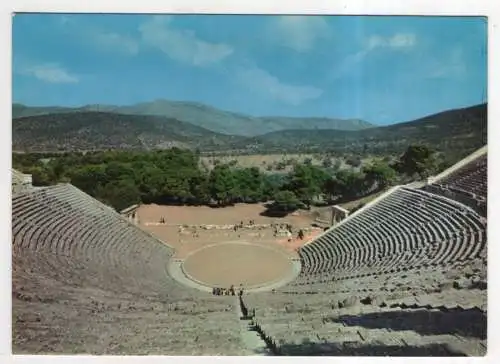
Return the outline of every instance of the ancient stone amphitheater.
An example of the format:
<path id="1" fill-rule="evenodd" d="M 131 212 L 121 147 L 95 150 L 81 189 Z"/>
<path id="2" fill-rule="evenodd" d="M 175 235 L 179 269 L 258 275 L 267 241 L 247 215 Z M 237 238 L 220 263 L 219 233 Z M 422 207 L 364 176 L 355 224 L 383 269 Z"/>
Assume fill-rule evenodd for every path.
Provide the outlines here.
<path id="1" fill-rule="evenodd" d="M 403 355 L 477 356 L 486 354 L 487 285 L 486 281 L 487 245 L 486 230 L 487 154 L 484 148 L 423 185 L 397 186 L 298 250 L 302 269 L 296 279 L 271 291 L 245 294 L 241 299 L 231 296 L 217 296 L 182 285 L 169 273 L 168 264 L 174 252 L 167 242 L 162 242 L 140 229 L 112 210 L 69 184 L 40 188 L 13 188 L 12 205 L 12 299 L 13 353 L 18 354 L 55 353 L 185 355 Z"/>

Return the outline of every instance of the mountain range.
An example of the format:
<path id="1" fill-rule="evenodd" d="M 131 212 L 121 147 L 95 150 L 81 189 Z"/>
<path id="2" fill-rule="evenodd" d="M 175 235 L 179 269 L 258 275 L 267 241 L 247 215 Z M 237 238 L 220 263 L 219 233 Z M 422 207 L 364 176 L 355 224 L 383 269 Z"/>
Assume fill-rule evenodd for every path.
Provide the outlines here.
<path id="1" fill-rule="evenodd" d="M 313 150 L 327 150 L 339 152 L 360 151 L 367 149 L 371 152 L 381 153 L 404 150 L 408 144 L 427 144 L 439 150 L 453 150 L 457 152 L 464 148 L 471 152 L 487 143 L 487 104 L 481 104 L 465 108 L 449 110 L 414 120 L 386 126 L 377 127 L 355 131 L 335 130 L 289 130 L 268 133 L 257 138 L 259 142 L 268 148 L 278 150 L 285 144 L 292 145 L 302 149 Z"/>
<path id="2" fill-rule="evenodd" d="M 189 123 L 170 118 L 151 115 L 140 116 L 96 111 L 81 111 L 79 112 L 60 112 L 30 116 L 13 119 L 13 133 L 12 138 L 13 150 L 20 151 L 55 151 L 109 149 L 160 149 L 173 147 L 190 148 L 197 148 L 204 151 L 232 149 L 232 146 L 243 146 L 248 138 L 240 136 L 228 135 L 214 132 Z"/>
<path id="3" fill-rule="evenodd" d="M 151 102 L 145 102 L 127 106 L 105 105 L 97 104 L 78 107 L 32 107 L 21 104 L 12 104 L 12 118 L 60 113 L 83 112 L 93 111 L 113 113 L 128 115 L 149 115 L 165 117 L 201 127 L 219 133 L 230 135 L 238 135 L 250 137 L 283 130 L 292 129 L 302 130 L 307 129 L 313 129 L 360 130 L 376 126 L 366 121 L 355 119 L 341 119 L 314 117 L 256 117 L 222 110 L 199 103 L 159 99 Z"/>
<path id="4" fill-rule="evenodd" d="M 133 108 L 134 114 L 122 114 L 111 108 L 97 105 L 71 109 L 56 107 L 37 108 L 13 104 L 13 115 L 18 116 L 12 120 L 12 131 L 13 151 L 55 151 L 109 149 L 146 149 L 169 148 L 173 146 L 196 149 L 207 152 L 279 153 L 286 152 L 319 152 L 381 154 L 401 152 L 410 144 L 420 143 L 428 144 L 441 151 L 451 151 L 462 154 L 478 148 L 487 143 L 487 104 L 446 111 L 411 121 L 380 127 L 359 121 L 340 121 L 336 119 L 323 119 L 271 118 L 269 131 L 258 135 L 228 135 L 227 131 L 237 125 L 253 125 L 254 119 L 237 114 L 229 113 L 201 105 L 200 109 L 208 108 L 208 120 L 220 120 L 213 115 L 223 115 L 233 122 L 231 128 L 227 127 L 225 133 L 215 131 L 217 124 L 221 129 L 225 124 L 210 123 L 199 125 L 185 121 L 188 117 L 176 118 L 172 116 L 148 115 L 139 114 L 155 111 L 147 106 Z M 297 124 L 301 120 L 300 128 L 275 129 Z M 203 115 L 202 111 L 195 111 L 190 107 L 191 115 Z M 330 122 L 337 128 L 324 129 Z M 259 118 L 259 122 L 266 126 L 266 118 Z M 315 120 L 316 124 L 303 120 Z"/>

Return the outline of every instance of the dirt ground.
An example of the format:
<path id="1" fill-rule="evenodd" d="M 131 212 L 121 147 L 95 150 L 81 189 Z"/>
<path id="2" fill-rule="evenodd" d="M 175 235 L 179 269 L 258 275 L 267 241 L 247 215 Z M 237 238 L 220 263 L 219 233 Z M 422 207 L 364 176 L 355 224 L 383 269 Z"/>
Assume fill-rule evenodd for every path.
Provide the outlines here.
<path id="1" fill-rule="evenodd" d="M 282 218 L 274 218 L 259 215 L 266 208 L 261 204 L 239 204 L 230 207 L 220 208 L 185 206 L 164 206 L 152 204 L 150 205 L 141 205 L 136 212 L 139 220 L 139 226 L 174 248 L 176 259 L 183 259 L 192 254 L 185 262 L 192 276 L 200 281 L 215 284 L 236 284 L 235 279 L 240 283 L 251 285 L 272 281 L 286 274 L 290 266 L 289 258 L 298 258 L 296 250 L 314 236 L 320 234 L 322 230 L 307 231 L 303 240 L 296 237 L 299 229 L 310 228 L 313 220 L 306 216 L 292 215 Z M 270 227 L 258 227 L 265 224 L 291 224 L 293 233 L 292 237 L 282 236 L 274 236 L 274 229 Z M 227 229 L 216 229 L 206 230 L 199 227 L 200 225 L 229 225 Z M 254 228 L 245 227 L 234 230 L 232 226 L 242 224 L 246 226 L 253 219 Z M 243 248 L 241 244 L 220 244 L 225 242 L 242 242 L 252 244 Z M 200 249 L 219 244 L 221 249 Z M 280 254 L 261 247 L 275 248 Z M 165 218 L 165 223 L 160 223 L 161 218 Z M 194 225 L 198 227 L 187 226 Z"/>
<path id="2" fill-rule="evenodd" d="M 204 206 L 163 206 L 152 204 L 150 205 L 141 205 L 137 211 L 140 227 L 145 230 L 150 232 L 160 239 L 176 249 L 176 258 L 182 258 L 187 254 L 206 245 L 220 242 L 231 241 L 260 242 L 274 243 L 293 251 L 308 240 L 310 233 L 302 240 L 295 238 L 299 229 L 309 227 L 314 220 L 304 216 L 289 216 L 282 218 L 274 218 L 259 215 L 266 208 L 261 204 L 238 204 L 234 206 L 222 208 L 212 208 Z M 187 229 L 183 232 L 179 233 L 179 225 L 221 225 L 248 224 L 251 219 L 256 225 L 263 224 L 292 224 L 294 235 L 290 242 L 287 237 L 273 237 L 273 229 L 240 229 L 236 232 L 232 229 L 222 230 L 215 229 L 211 230 L 195 229 Z M 165 224 L 158 224 L 162 216 L 165 220 Z"/>
<path id="3" fill-rule="evenodd" d="M 267 282 L 278 280 L 287 274 L 292 268 L 290 260 L 287 254 L 269 246 L 262 246 L 258 244 L 226 243 L 208 247 L 195 252 L 187 258 L 184 264 L 184 269 L 189 275 L 207 285 L 215 287 L 229 287 L 233 284 L 236 288 L 239 284 L 248 287 L 263 284 Z"/>

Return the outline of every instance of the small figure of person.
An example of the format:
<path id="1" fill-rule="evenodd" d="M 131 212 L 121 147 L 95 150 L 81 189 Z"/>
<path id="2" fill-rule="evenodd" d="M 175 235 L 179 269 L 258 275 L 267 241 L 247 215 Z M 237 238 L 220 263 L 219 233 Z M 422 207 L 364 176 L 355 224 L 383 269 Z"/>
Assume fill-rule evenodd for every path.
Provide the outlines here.
<path id="1" fill-rule="evenodd" d="M 240 296 L 240 298 L 243 294 L 243 287 L 242 283 L 240 283 L 239 288 L 238 296 Z"/>

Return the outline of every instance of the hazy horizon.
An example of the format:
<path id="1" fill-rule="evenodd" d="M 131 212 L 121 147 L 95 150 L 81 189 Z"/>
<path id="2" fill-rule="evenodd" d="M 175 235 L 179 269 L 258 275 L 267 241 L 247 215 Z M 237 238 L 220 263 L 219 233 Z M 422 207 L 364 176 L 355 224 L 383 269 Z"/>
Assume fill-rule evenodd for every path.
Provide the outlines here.
<path id="1" fill-rule="evenodd" d="M 277 115 L 255 115 L 238 112 L 216 108 L 218 111 L 227 112 L 255 118 L 271 118 L 275 117 L 277 118 L 281 117 L 288 118 L 300 118 L 321 119 L 325 118 L 341 120 L 361 120 L 369 123 L 376 127 L 381 126 L 386 126 L 398 124 L 420 119 L 433 115 L 456 109 L 468 108 L 487 104 L 487 100 L 485 102 L 477 104 L 469 105 L 452 109 L 448 109 L 434 112 L 435 113 L 421 115 L 409 120 L 402 120 L 389 124 L 379 124 L 370 120 L 351 118 L 338 118 L 331 116 L 313 116 L 305 115 L 299 116 Z M 133 106 L 134 104 L 110 105 L 112 104 L 93 104 L 61 106 L 62 105 L 29 105 L 13 101 L 12 105 L 16 104 L 20 104 L 24 106 L 37 108 L 38 107 L 51 107 L 78 108 L 95 105 L 123 107 Z M 149 102 L 161 101 L 165 101 L 183 103 L 202 104 L 207 107 L 214 108 L 214 106 L 195 101 L 183 100 L 156 99 Z M 138 102 L 136 104 L 140 104 L 144 102 Z"/>
<path id="2" fill-rule="evenodd" d="M 385 125 L 412 120 L 447 110 L 487 103 L 486 19 L 482 17 L 322 16 L 150 15 L 66 14 L 17 14 L 13 20 L 13 102 L 33 106 L 77 107 L 92 104 L 115 105 L 129 105 L 163 99 L 171 101 L 199 103 L 225 111 L 259 117 L 273 116 L 360 119 L 376 125 Z"/>

